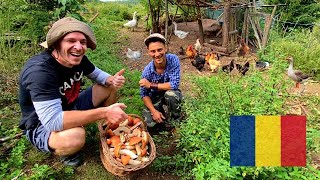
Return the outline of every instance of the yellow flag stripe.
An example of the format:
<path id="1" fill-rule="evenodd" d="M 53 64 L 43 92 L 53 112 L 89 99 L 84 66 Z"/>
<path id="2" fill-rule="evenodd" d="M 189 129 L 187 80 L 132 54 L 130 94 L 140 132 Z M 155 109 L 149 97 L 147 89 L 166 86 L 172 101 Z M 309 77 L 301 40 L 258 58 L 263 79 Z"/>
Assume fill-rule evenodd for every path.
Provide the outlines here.
<path id="1" fill-rule="evenodd" d="M 255 121 L 256 125 L 255 130 L 255 139 L 256 137 L 255 146 L 255 150 L 256 166 L 281 166 L 281 117 L 279 116 L 256 116 L 256 120 Z"/>

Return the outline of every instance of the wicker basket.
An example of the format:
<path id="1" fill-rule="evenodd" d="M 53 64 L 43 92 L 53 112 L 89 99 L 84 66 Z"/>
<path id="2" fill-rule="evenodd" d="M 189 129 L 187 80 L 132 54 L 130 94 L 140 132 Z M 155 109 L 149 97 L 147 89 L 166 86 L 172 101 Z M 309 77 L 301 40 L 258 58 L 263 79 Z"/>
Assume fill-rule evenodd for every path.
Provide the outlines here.
<path id="1" fill-rule="evenodd" d="M 118 176 L 124 176 L 129 175 L 134 172 L 144 168 L 151 164 L 151 162 L 155 159 L 156 155 L 156 148 L 154 142 L 152 138 L 148 132 L 147 133 L 149 137 L 149 147 L 148 151 L 149 155 L 149 161 L 145 162 L 140 163 L 142 164 L 136 165 L 124 165 L 120 162 L 119 162 L 114 158 L 110 152 L 109 147 L 106 142 L 107 142 L 107 137 L 106 139 L 105 133 L 108 129 L 108 127 L 104 127 L 104 121 L 98 121 L 98 126 L 100 134 L 100 157 L 103 164 L 106 169 L 111 173 Z M 146 125 L 142 118 L 140 116 L 132 114 L 128 115 L 132 117 L 138 118 L 143 122 L 140 126 L 143 130 L 147 131 Z"/>

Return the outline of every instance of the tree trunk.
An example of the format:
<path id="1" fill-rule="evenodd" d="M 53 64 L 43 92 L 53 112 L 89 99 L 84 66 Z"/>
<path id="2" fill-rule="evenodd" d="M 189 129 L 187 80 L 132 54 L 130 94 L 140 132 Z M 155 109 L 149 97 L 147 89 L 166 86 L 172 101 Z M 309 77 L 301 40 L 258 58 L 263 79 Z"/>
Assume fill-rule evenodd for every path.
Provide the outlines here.
<path id="1" fill-rule="evenodd" d="M 223 39 L 222 46 L 227 49 L 228 49 L 229 39 L 229 28 L 230 12 L 230 7 L 231 5 L 230 0 L 229 0 L 225 2 L 224 11 L 224 15 L 223 28 L 222 26 L 223 30 Z"/>
<path id="2" fill-rule="evenodd" d="M 204 38 L 203 27 L 200 8 L 201 7 L 197 6 L 197 19 L 199 30 L 200 39 L 199 37 L 201 44 L 205 43 L 204 42 Z"/>

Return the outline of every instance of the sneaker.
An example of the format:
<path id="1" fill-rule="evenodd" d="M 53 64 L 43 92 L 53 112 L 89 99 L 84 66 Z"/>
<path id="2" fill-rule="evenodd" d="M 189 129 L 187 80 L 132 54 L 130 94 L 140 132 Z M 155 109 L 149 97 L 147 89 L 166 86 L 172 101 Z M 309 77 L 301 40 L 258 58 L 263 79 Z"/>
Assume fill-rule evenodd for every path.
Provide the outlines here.
<path id="1" fill-rule="evenodd" d="M 64 165 L 77 167 L 81 165 L 83 162 L 82 158 L 81 157 L 80 153 L 74 153 L 76 154 L 65 156 L 61 156 L 61 161 Z"/>

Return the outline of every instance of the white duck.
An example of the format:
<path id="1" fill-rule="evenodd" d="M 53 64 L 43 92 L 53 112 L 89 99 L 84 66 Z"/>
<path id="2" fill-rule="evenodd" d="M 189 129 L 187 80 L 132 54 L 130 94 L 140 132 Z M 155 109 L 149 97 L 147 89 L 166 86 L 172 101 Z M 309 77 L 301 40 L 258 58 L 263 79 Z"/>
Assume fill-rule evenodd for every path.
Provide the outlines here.
<path id="1" fill-rule="evenodd" d="M 289 63 L 289 67 L 287 73 L 290 78 L 294 81 L 296 82 L 296 88 L 300 88 L 300 84 L 306 81 L 310 76 L 307 75 L 302 73 L 302 72 L 298 70 L 294 70 L 293 67 L 293 57 L 291 56 L 287 57 L 286 60 L 288 60 L 290 64 Z M 300 92 L 303 92 L 304 88 L 303 86 L 303 90 Z"/>
<path id="2" fill-rule="evenodd" d="M 176 22 L 173 22 L 175 28 L 174 33 L 177 37 L 178 35 L 178 38 L 183 39 L 189 34 L 189 32 L 181 31 L 182 30 L 177 30 L 177 26 Z"/>
<path id="3" fill-rule="evenodd" d="M 134 12 L 133 15 L 133 19 L 124 24 L 123 26 L 127 27 L 132 28 L 132 31 L 134 31 L 134 29 L 137 25 L 137 17 L 136 16 L 137 12 Z"/>
<path id="4" fill-rule="evenodd" d="M 199 53 L 201 49 L 201 44 L 199 39 L 197 39 L 195 45 L 194 43 L 195 47 L 195 51 L 196 49 Z"/>
<path id="5" fill-rule="evenodd" d="M 134 60 L 138 60 L 141 58 L 141 54 L 142 55 L 140 50 L 136 51 L 134 51 L 129 48 L 127 48 L 126 56 L 130 59 Z"/>

